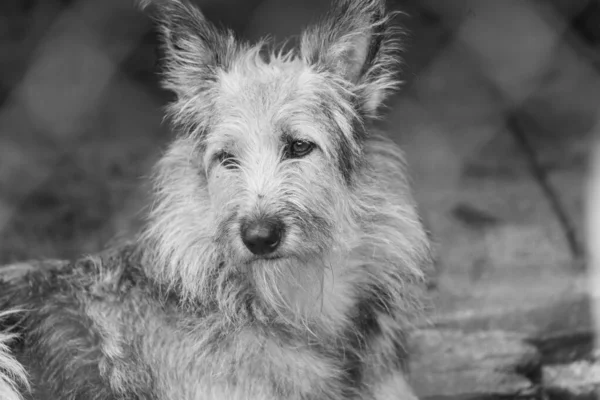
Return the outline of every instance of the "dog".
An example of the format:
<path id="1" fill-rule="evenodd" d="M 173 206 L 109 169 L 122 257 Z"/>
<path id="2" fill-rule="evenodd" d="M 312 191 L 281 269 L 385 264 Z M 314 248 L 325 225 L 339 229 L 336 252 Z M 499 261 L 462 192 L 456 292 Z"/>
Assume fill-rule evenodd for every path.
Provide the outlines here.
<path id="1" fill-rule="evenodd" d="M 74 261 L 63 269 L 39 269 L 14 282 L 0 284 L 0 306 L 6 310 L 17 307 L 26 311 L 19 314 L 20 345 L 13 347 L 30 376 L 31 390 L 22 392 L 34 399 L 269 400 L 416 399 L 406 379 L 407 336 L 427 310 L 426 273 L 432 262 L 429 240 L 413 199 L 402 151 L 373 125 L 387 96 L 398 87 L 398 37 L 384 0 L 338 0 L 320 21 L 303 31 L 297 47 L 284 50 L 265 41 L 252 45 L 238 40 L 233 33 L 209 23 L 198 8 L 184 0 L 142 1 L 158 25 L 163 45 L 163 85 L 176 95 L 166 111 L 176 136 L 155 168 L 153 200 L 144 229 L 135 240 Z M 12 365 L 17 377 L 22 370 Z"/>

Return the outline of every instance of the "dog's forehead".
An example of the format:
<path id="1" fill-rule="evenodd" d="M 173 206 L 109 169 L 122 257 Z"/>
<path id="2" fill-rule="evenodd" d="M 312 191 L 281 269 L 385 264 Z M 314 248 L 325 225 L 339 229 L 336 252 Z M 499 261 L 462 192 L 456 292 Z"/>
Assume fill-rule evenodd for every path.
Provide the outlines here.
<path id="1" fill-rule="evenodd" d="M 277 106 L 290 101 L 302 94 L 302 88 L 311 87 L 314 79 L 313 73 L 300 61 L 294 61 L 271 63 L 242 61 L 219 76 L 219 95 L 218 102 L 225 110 L 231 107 L 243 107 L 249 110 L 264 111 L 271 110 Z"/>
<path id="2" fill-rule="evenodd" d="M 322 134 L 343 127 L 349 129 L 351 113 L 346 111 L 351 107 L 336 81 L 326 74 L 306 64 L 300 59 L 279 59 L 269 62 L 254 58 L 240 60 L 229 69 L 221 72 L 217 78 L 214 103 L 213 127 L 209 142 L 222 147 L 232 142 L 249 142 L 255 145 L 261 143 L 275 143 L 281 140 L 283 134 L 310 140 L 327 149 L 333 148 L 334 135 Z M 258 138 L 267 142 L 257 141 Z"/>

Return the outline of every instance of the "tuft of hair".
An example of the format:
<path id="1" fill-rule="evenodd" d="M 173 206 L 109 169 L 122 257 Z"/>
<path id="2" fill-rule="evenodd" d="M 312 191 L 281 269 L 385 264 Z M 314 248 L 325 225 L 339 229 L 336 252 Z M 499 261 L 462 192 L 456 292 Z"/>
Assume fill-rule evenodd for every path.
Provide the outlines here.
<path id="1" fill-rule="evenodd" d="M 146 9 L 152 2 L 152 0 L 138 0 L 134 3 L 142 10 Z"/>
<path id="2" fill-rule="evenodd" d="M 19 386 L 28 387 L 27 375 L 24 368 L 11 353 L 9 346 L 9 343 L 14 339 L 16 335 L 11 334 L 4 332 L 0 332 L 0 398 L 3 400 L 23 400 L 19 390 Z M 1 320 L 13 312 L 2 312 L 0 315 L 0 320 Z"/>

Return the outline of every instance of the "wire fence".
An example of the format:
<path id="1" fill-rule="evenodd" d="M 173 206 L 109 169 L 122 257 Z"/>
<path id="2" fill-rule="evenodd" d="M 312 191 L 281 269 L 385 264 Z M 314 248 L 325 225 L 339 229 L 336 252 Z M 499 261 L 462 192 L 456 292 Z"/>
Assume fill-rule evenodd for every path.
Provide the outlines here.
<path id="1" fill-rule="evenodd" d="M 98 250 L 115 235 L 128 236 L 140 226 L 139 213 L 145 202 L 143 179 L 170 135 L 161 123 L 161 107 L 169 96 L 158 89 L 154 76 L 157 57 L 151 23 L 126 0 L 74 0 L 4 1 L 0 8 L 0 219 L 0 263 L 38 257 L 69 257 Z M 436 196 L 442 201 L 459 179 L 450 167 L 440 174 L 435 158 L 455 157 L 461 165 L 464 147 L 475 146 L 484 137 L 456 131 L 491 114 L 511 127 L 521 151 L 529 151 L 525 158 L 558 226 L 571 260 L 589 260 L 588 288 L 595 298 L 600 298 L 600 179 L 600 147 L 587 165 L 599 125 L 600 92 L 599 7 L 595 1 L 442 1 L 401 2 L 414 17 L 406 23 L 415 28 L 407 56 L 406 93 L 394 101 L 392 120 L 407 123 L 399 106 L 444 120 L 445 133 L 432 139 L 423 134 L 412 136 L 423 157 L 424 177 L 433 182 L 420 191 L 427 213 L 435 214 Z M 318 1 L 197 1 L 209 16 L 229 24 L 251 39 L 268 32 L 282 37 L 299 29 L 309 18 L 326 10 L 326 4 Z M 565 174 L 552 161 L 581 160 L 583 167 Z M 461 253 L 455 263 L 477 255 Z M 467 107 L 457 108 L 467 96 L 471 101 Z M 492 201 L 503 201 L 500 188 Z M 446 71 L 467 68 L 469 74 Z M 600 321 L 600 307 L 596 307 L 596 321 Z M 463 80 L 451 83 L 457 75 Z"/>

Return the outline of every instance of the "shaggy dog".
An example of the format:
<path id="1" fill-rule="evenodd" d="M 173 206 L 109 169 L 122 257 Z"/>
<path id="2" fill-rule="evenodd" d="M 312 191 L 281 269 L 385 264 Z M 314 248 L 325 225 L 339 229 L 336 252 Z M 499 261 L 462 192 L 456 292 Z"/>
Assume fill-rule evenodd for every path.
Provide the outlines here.
<path id="1" fill-rule="evenodd" d="M 252 45 L 238 41 L 231 32 L 216 28 L 192 5 L 183 0 L 164 0 L 145 3 L 157 21 L 164 43 L 164 85 L 177 96 L 167 110 L 176 136 L 156 167 L 154 200 L 145 228 L 136 240 L 76 261 L 59 270 L 39 270 L 12 284 L 0 284 L 0 308 L 21 308 L 19 326 L 22 342 L 18 357 L 30 375 L 33 399 L 269 400 L 273 399 L 316 400 L 384 400 L 416 398 L 405 380 L 406 336 L 424 308 L 424 272 L 431 264 L 429 243 L 412 198 L 401 150 L 372 126 L 389 91 L 396 87 L 397 47 L 390 14 L 381 0 L 339 0 L 321 21 L 303 32 L 298 48 L 286 51 L 271 47 L 267 41 Z M 10 391 L 12 376 L 22 377 L 20 365 L 2 355 L 0 361 L 7 374 L 0 382 Z"/>

